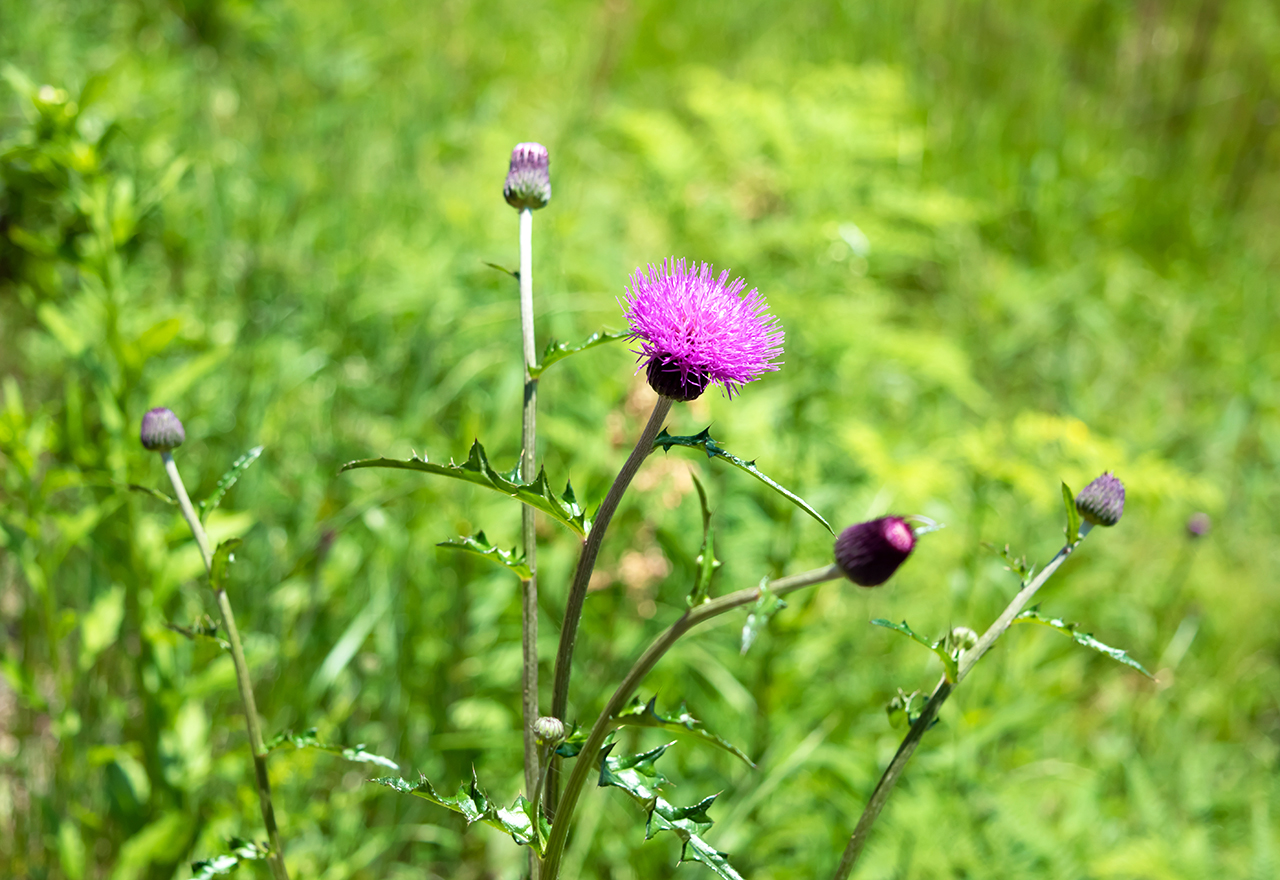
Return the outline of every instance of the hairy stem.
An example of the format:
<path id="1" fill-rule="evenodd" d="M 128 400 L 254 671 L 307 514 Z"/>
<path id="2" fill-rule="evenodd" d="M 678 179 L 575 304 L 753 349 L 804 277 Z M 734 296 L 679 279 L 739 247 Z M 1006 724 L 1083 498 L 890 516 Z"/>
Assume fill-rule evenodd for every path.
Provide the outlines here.
<path id="1" fill-rule="evenodd" d="M 1015 618 L 1087 535 L 1092 525 L 1086 522 L 1080 526 L 1078 541 L 1063 547 L 1036 577 L 1025 585 L 974 646 L 961 655 L 955 683 L 947 683 L 945 676 L 935 688 L 924 710 L 912 725 L 894 757 L 878 782 L 856 826 L 832 880 L 847 880 L 864 848 L 871 829 L 922 738 L 937 716 L 943 704 L 981 658 L 1007 629 Z"/>
<path id="2" fill-rule="evenodd" d="M 523 674 L 522 681 L 523 732 L 525 765 L 524 769 L 526 790 L 536 803 L 538 794 L 537 787 L 541 785 L 540 758 L 534 728 L 539 712 L 537 635 L 538 623 L 535 510 L 526 504 L 522 509 L 522 537 L 526 563 L 530 571 L 530 578 L 521 581 Z M 522 481 L 529 482 L 535 473 L 537 380 L 529 374 L 537 359 L 533 317 L 532 211 L 527 208 L 520 211 L 520 262 L 519 279 L 523 356 L 525 371 L 523 402 L 522 447 L 520 474 Z M 531 880 L 538 880 L 539 866 L 536 858 L 530 858 Z"/>
<path id="3" fill-rule="evenodd" d="M 258 791 L 261 810 L 271 850 L 267 858 L 274 880 L 289 880 L 284 860 L 283 848 L 275 818 L 266 763 L 267 755 L 258 718 L 249 671 L 230 602 L 224 590 L 214 584 L 215 597 L 229 642 L 253 757 L 255 785 Z M 202 554 L 207 574 L 211 574 L 212 555 L 208 538 L 191 503 L 171 452 L 164 451 L 162 458 L 183 514 Z"/>
<path id="4" fill-rule="evenodd" d="M 598 511 L 589 533 L 584 542 L 568 595 L 554 670 L 552 716 L 565 722 L 572 661 L 578 628 L 589 583 L 603 538 L 612 517 L 622 497 L 643 461 L 654 449 L 653 444 L 672 405 L 673 399 L 660 395 L 635 447 L 617 475 Z M 559 758 L 553 758 L 553 767 L 548 778 L 547 807 L 552 816 L 557 808 Z"/>
<path id="5" fill-rule="evenodd" d="M 597 718 L 579 754 L 567 782 L 552 829 L 543 863 L 543 880 L 556 880 L 573 812 L 587 778 L 596 767 L 596 759 L 613 724 L 613 718 L 624 707 L 644 678 L 671 647 L 686 633 L 697 625 L 739 607 L 753 603 L 760 597 L 761 587 L 738 591 L 707 602 L 688 610 L 673 624 L 654 640 L 633 666 Z M 844 576 L 835 564 L 781 579 L 768 584 L 770 591 L 779 596 Z"/>

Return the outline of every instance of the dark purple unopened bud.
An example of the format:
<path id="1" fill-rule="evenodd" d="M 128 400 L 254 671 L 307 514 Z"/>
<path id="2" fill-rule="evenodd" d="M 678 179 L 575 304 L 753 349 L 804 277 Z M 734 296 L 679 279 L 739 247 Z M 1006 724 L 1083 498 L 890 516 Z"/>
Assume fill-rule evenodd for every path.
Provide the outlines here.
<path id="1" fill-rule="evenodd" d="M 1211 528 L 1211 521 L 1209 516 L 1203 512 L 1196 512 L 1189 519 L 1186 526 L 1189 537 L 1194 539 L 1202 537 L 1208 534 Z"/>
<path id="2" fill-rule="evenodd" d="M 680 365 L 676 363 L 663 364 L 657 359 L 651 360 L 646 370 L 646 376 L 651 388 L 660 394 L 678 401 L 689 401 L 697 399 L 705 390 L 711 378 L 704 372 L 694 369 L 682 370 Z"/>
<path id="3" fill-rule="evenodd" d="M 916 539 L 913 531 L 906 521 L 897 516 L 887 516 L 847 527 L 837 538 L 834 547 L 835 561 L 845 575 L 856 584 L 866 587 L 874 587 L 886 582 L 912 552 Z"/>
<path id="4" fill-rule="evenodd" d="M 162 407 L 149 410 L 142 418 L 140 437 L 142 445 L 149 450 L 163 452 L 169 451 L 181 445 L 185 439 L 185 431 L 178 417 L 169 409 Z"/>
<path id="5" fill-rule="evenodd" d="M 1112 526 L 1119 521 L 1123 512 L 1125 497 L 1124 484 L 1109 471 L 1094 480 L 1078 493 L 1075 500 L 1077 510 L 1083 519 L 1095 525 Z"/>
<path id="6" fill-rule="evenodd" d="M 504 187 L 504 196 L 509 205 L 518 209 L 540 209 L 548 203 L 551 197 L 551 186 L 549 176 L 549 156 L 546 148 L 541 143 L 519 143 L 513 150 Z"/>

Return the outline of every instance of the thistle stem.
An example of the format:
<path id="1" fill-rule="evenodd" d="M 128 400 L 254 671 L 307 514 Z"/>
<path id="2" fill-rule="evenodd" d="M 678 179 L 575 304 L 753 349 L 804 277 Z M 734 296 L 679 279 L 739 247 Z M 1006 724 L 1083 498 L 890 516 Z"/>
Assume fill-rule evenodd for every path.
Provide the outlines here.
<path id="1" fill-rule="evenodd" d="M 557 877 L 572 814 L 587 778 L 596 767 L 596 759 L 613 724 L 614 716 L 624 707 L 644 678 L 672 646 L 686 633 L 697 625 L 734 609 L 755 602 L 761 596 L 761 587 L 755 587 L 738 591 L 706 602 L 686 611 L 677 621 L 655 639 L 635 663 L 597 718 L 582 748 L 577 756 L 554 821 L 543 862 L 543 880 L 553 880 Z M 777 596 L 783 596 L 809 586 L 843 577 L 840 569 L 835 564 L 768 583 L 769 590 Z"/>
<path id="2" fill-rule="evenodd" d="M 539 712 L 537 635 L 538 621 L 535 510 L 526 504 L 522 509 L 522 537 L 526 564 L 529 568 L 530 578 L 521 580 L 523 673 L 522 680 L 523 734 L 525 786 L 530 797 L 537 801 L 537 787 L 541 785 L 540 758 L 534 728 Z M 519 281 L 520 291 L 520 307 L 525 378 L 523 400 L 522 449 L 520 475 L 522 482 L 532 481 L 535 469 L 537 381 L 530 372 L 537 360 L 533 318 L 532 281 L 532 211 L 525 207 L 519 215 L 520 259 Z M 535 857 L 530 863 L 532 880 L 537 880 L 539 874 L 537 861 Z"/>
<path id="3" fill-rule="evenodd" d="M 1016 617 L 1086 536 L 1092 527 L 1090 523 L 1081 523 L 1078 541 L 1063 547 L 1036 577 L 1024 586 L 973 647 L 961 654 L 955 683 L 949 683 L 945 677 L 938 683 L 922 713 L 911 726 L 905 738 L 877 784 L 856 826 L 832 880 L 847 880 L 864 848 L 871 829 L 922 738 L 937 716 L 943 704 L 982 657 L 1008 628 Z"/>
<path id="4" fill-rule="evenodd" d="M 259 723 L 250 675 L 229 598 L 220 586 L 213 584 L 215 597 L 229 642 L 253 757 L 255 781 L 259 796 L 260 806 L 269 841 L 270 851 L 267 860 L 275 880 L 289 880 L 284 860 L 282 844 L 275 818 L 266 763 L 267 755 Z M 208 575 L 212 574 L 212 555 L 208 538 L 192 505 L 171 453 L 165 450 L 161 455 L 184 517 L 200 550 Z"/>
<path id="5" fill-rule="evenodd" d="M 635 447 L 623 465 L 600 507 L 584 542 L 568 595 L 554 670 L 552 716 L 565 722 L 572 661 L 578 628 L 589 583 L 603 538 L 612 517 L 622 497 L 644 460 L 654 449 L 654 442 L 673 403 L 671 398 L 660 395 Z M 553 767 L 548 777 L 547 806 L 549 814 L 554 815 L 557 807 L 559 758 L 553 757 Z"/>

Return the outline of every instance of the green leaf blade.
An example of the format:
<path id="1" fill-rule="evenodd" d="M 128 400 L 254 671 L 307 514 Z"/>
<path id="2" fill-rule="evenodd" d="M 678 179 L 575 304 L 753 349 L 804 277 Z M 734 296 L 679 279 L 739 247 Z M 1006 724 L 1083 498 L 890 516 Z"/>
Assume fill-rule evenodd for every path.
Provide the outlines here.
<path id="1" fill-rule="evenodd" d="M 614 341 L 628 338 L 632 334 L 625 332 L 606 331 L 602 330 L 592 334 L 583 342 L 577 345 L 570 345 L 565 343 L 552 341 L 545 350 L 540 363 L 529 367 L 529 373 L 532 378 L 539 378 L 548 367 L 574 354 Z"/>
<path id="2" fill-rule="evenodd" d="M 591 521 L 578 504 L 570 484 L 562 495 L 556 496 L 550 487 L 545 470 L 541 470 L 532 483 L 522 482 L 493 468 L 481 443 L 477 440 L 473 443 L 466 461 L 461 464 L 440 465 L 415 456 L 407 460 L 382 458 L 351 461 L 341 467 L 340 472 L 364 468 L 380 468 L 418 471 L 460 480 L 490 489 L 520 501 L 544 513 L 582 537 L 590 533 Z"/>
<path id="3" fill-rule="evenodd" d="M 352 747 L 322 743 L 317 736 L 317 728 L 312 727 L 300 734 L 294 734 L 290 729 L 280 733 L 264 744 L 268 753 L 286 745 L 291 745 L 296 749 L 310 748 L 334 754 L 356 763 L 369 763 L 398 772 L 400 768 L 398 764 L 390 759 L 367 751 L 363 742 Z"/>
<path id="4" fill-rule="evenodd" d="M 699 556 L 696 561 L 698 566 L 694 587 L 687 599 L 688 606 L 693 607 L 709 601 L 710 587 L 713 576 L 720 565 L 714 554 L 714 531 L 711 525 L 711 515 L 705 490 L 698 478 L 693 476 L 693 481 L 699 497 L 703 526 L 703 538 Z"/>
<path id="5" fill-rule="evenodd" d="M 681 704 L 679 714 L 673 717 L 660 714 L 656 709 L 656 696 L 646 703 L 636 696 L 628 706 L 613 717 L 618 726 L 637 726 L 663 729 L 679 735 L 689 736 L 727 752 L 754 769 L 756 766 L 746 753 L 726 740 L 705 729 L 700 721 L 689 714 L 685 705 Z"/>
<path id="6" fill-rule="evenodd" d="M 758 597 L 743 626 L 741 638 L 741 654 L 745 655 L 773 616 L 787 607 L 786 602 L 769 589 L 767 577 L 761 579 Z"/>
<path id="7" fill-rule="evenodd" d="M 1034 623 L 1051 628 L 1071 637 L 1077 644 L 1107 656 L 1116 661 L 1132 668 L 1149 678 L 1155 678 L 1144 666 L 1125 651 L 1105 644 L 1093 637 L 1091 633 L 1080 632 L 1078 624 L 1068 622 L 1059 618 L 1051 618 L 1041 615 L 1033 608 L 1018 614 L 1011 623 Z"/>
<path id="8" fill-rule="evenodd" d="M 1063 499 L 1067 517 L 1066 538 L 1068 546 L 1074 546 L 1080 539 L 1081 518 L 1075 504 L 1075 495 L 1064 480 L 1062 486 Z"/>
<path id="9" fill-rule="evenodd" d="M 481 789 L 473 771 L 471 782 L 461 784 L 456 795 L 449 797 L 441 797 L 426 777 L 420 774 L 420 781 L 416 784 L 399 777 L 382 777 L 371 781 L 402 793 L 417 796 L 462 815 L 469 825 L 480 822 L 505 832 L 518 844 L 531 846 L 541 857 L 546 836 L 536 833 L 530 816 L 531 808 L 523 795 L 518 796 L 511 808 L 502 808 L 493 803 Z"/>
<path id="10" fill-rule="evenodd" d="M 668 434 L 665 427 L 654 441 L 654 448 L 660 447 L 667 451 L 673 446 L 703 449 L 709 458 L 719 458 L 751 475 L 797 506 L 823 525 L 830 533 L 834 534 L 832 527 L 811 505 L 802 498 L 777 482 L 757 468 L 754 461 L 747 461 L 736 456 L 721 447 L 709 434 L 709 429 L 705 429 L 697 435 L 687 436 L 675 436 Z"/>
<path id="11" fill-rule="evenodd" d="M 958 677 L 958 659 L 948 648 L 946 639 L 931 641 L 910 628 L 906 622 L 896 623 L 880 618 L 871 620 L 872 625 L 889 629 L 904 635 L 925 647 L 935 654 L 943 664 L 948 682 L 954 683 Z"/>
<path id="12" fill-rule="evenodd" d="M 523 554 L 518 554 L 514 548 L 510 551 L 504 551 L 488 542 L 485 532 L 481 531 L 473 536 L 464 536 L 457 539 L 436 543 L 437 547 L 469 553 L 482 557 L 509 570 L 522 580 L 529 580 L 533 576 Z"/>
<path id="13" fill-rule="evenodd" d="M 260 445 L 251 449 L 238 458 L 232 465 L 220 478 L 212 494 L 206 499 L 199 503 L 199 518 L 202 523 L 206 520 L 209 514 L 219 506 L 224 496 L 240 477 L 260 456 L 264 450 L 264 446 Z"/>
<path id="14" fill-rule="evenodd" d="M 214 553 L 210 568 L 210 583 L 215 592 L 224 589 L 230 566 L 235 559 L 234 551 L 243 544 L 242 538 L 233 538 L 219 544 Z"/>

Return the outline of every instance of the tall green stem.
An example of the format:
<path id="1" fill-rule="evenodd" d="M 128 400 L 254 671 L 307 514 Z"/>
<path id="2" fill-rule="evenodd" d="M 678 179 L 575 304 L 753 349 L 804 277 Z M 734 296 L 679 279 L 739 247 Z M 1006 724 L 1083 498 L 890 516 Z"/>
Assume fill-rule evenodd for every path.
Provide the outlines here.
<path id="1" fill-rule="evenodd" d="M 871 829 L 924 734 L 931 725 L 949 696 L 1025 607 L 1038 590 L 1046 583 L 1093 527 L 1087 522 L 1080 525 L 1079 540 L 1063 547 L 1045 568 L 1019 592 L 973 647 L 961 654 L 955 683 L 949 683 L 944 676 L 935 688 L 924 710 L 912 725 L 894 757 L 880 779 L 857 824 L 834 875 L 832 880 L 847 880 L 863 850 Z"/>
<path id="2" fill-rule="evenodd" d="M 572 661 L 578 628 L 589 583 L 603 538 L 612 517 L 622 497 L 644 460 L 654 449 L 653 444 L 673 403 L 671 398 L 660 395 L 635 447 L 619 472 L 600 507 L 584 542 L 568 595 L 554 670 L 552 716 L 565 722 Z M 548 776 L 547 806 L 553 816 L 557 807 L 559 758 L 552 757 L 553 766 Z"/>
<path id="3" fill-rule="evenodd" d="M 761 587 L 756 587 L 735 592 L 689 609 L 670 627 L 654 640 L 633 666 L 599 715 L 577 757 L 556 814 L 543 863 L 543 880 L 556 880 L 573 812 L 586 780 L 592 771 L 597 769 L 597 757 L 612 726 L 614 716 L 624 707 L 644 678 L 668 650 L 693 627 L 733 609 L 753 603 L 760 597 Z M 779 597 L 806 587 L 842 577 L 841 569 L 834 565 L 780 579 L 768 584 L 770 591 Z"/>
<path id="4" fill-rule="evenodd" d="M 230 647 L 252 751 L 255 775 L 261 810 L 270 846 L 268 862 L 275 880 L 288 880 L 282 845 L 274 814 L 266 762 L 267 755 L 260 727 L 248 668 L 229 599 L 220 585 L 214 584 L 214 592 Z M 171 453 L 165 450 L 162 454 L 164 465 L 177 497 L 179 505 L 200 550 L 208 574 L 212 573 L 213 558 L 208 538 L 191 503 Z"/>
<path id="5" fill-rule="evenodd" d="M 538 619 L 535 510 L 526 504 L 522 510 L 522 537 L 526 563 L 531 576 L 521 581 L 523 674 L 522 693 L 525 788 L 530 797 L 537 802 L 537 788 L 541 783 L 540 758 L 534 728 L 539 712 L 537 635 Z M 525 377 L 523 400 L 521 479 L 526 482 L 532 480 L 535 470 L 536 435 L 537 379 L 531 375 L 531 368 L 538 362 L 533 322 L 532 211 L 526 207 L 520 211 L 520 306 Z M 539 867 L 537 859 L 530 857 L 531 880 L 539 880 Z"/>

